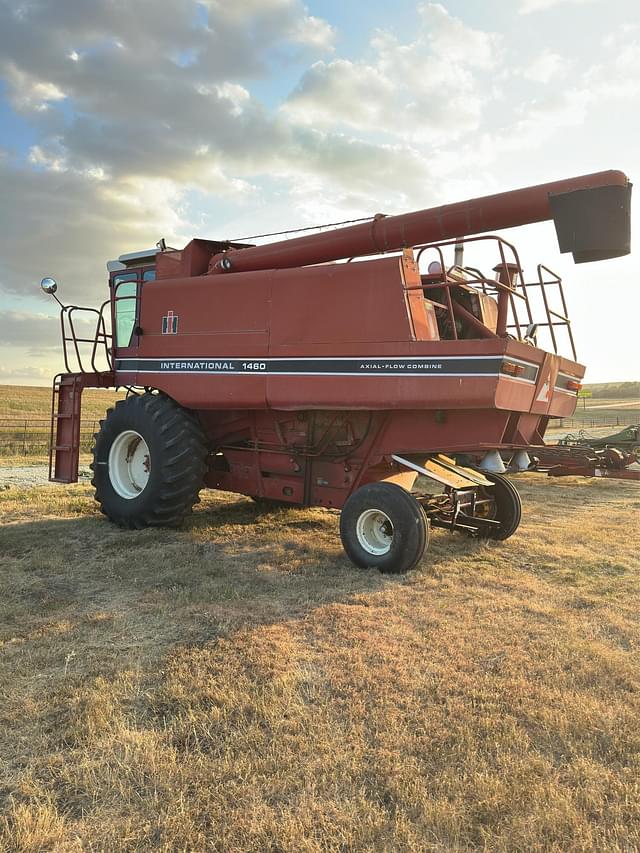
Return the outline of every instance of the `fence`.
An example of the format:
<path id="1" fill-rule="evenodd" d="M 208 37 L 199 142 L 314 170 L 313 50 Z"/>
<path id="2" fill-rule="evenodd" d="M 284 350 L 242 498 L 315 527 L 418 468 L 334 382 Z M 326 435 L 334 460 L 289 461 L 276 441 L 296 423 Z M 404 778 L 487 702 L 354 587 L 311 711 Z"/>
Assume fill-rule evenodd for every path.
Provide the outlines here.
<path id="1" fill-rule="evenodd" d="M 577 414 L 570 418 L 557 419 L 550 422 L 549 428 L 573 430 L 606 427 L 618 427 L 622 429 L 627 426 L 632 425 L 637 425 L 640 421 L 640 411 L 637 410 L 622 414 L 597 416 L 589 414 L 587 409 L 587 413 L 583 416 L 582 413 Z"/>
<path id="2" fill-rule="evenodd" d="M 50 433 L 50 420 L 42 418 L 35 419 L 23 418 L 14 418 L 12 419 L 0 419 L 0 456 L 19 456 L 46 455 L 49 449 Z M 99 430 L 99 422 L 95 420 L 82 420 L 80 434 L 80 452 L 90 452 L 93 446 L 94 434 Z"/>

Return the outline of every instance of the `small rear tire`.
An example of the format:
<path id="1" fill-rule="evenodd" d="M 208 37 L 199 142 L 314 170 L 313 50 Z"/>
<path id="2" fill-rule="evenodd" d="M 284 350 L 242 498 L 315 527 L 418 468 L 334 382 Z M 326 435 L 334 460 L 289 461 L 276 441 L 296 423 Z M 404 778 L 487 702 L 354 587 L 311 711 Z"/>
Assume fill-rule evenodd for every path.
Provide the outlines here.
<path id="1" fill-rule="evenodd" d="M 100 431 L 96 434 L 91 467 L 93 471 L 92 484 L 95 488 L 95 498 L 104 514 L 121 527 L 135 529 L 151 526 L 177 526 L 198 500 L 198 494 L 203 485 L 206 468 L 207 447 L 202 430 L 194 417 L 168 396 L 148 392 L 118 401 L 100 424 Z"/>
<path id="2" fill-rule="evenodd" d="M 422 507 L 412 495 L 397 484 L 380 482 L 368 484 L 360 488 L 349 497 L 342 510 L 340 521 L 340 534 L 345 553 L 355 565 L 362 568 L 372 567 L 386 573 L 399 573 L 409 571 L 421 560 L 428 542 L 429 524 Z"/>
<path id="3" fill-rule="evenodd" d="M 518 491 L 511 481 L 502 475 L 483 472 L 484 476 L 495 484 L 487 492 L 494 500 L 494 506 L 491 513 L 488 517 L 500 522 L 500 527 L 491 527 L 484 538 L 488 538 L 500 541 L 506 540 L 515 533 L 521 521 L 522 509 L 521 499 Z"/>

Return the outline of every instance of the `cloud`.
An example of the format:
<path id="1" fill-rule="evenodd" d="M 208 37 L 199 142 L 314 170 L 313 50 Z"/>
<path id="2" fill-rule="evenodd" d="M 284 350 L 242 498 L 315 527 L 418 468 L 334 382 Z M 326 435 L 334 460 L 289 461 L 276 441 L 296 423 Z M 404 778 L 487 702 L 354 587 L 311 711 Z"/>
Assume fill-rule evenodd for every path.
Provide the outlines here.
<path id="1" fill-rule="evenodd" d="M 327 51 L 332 50 L 335 38 L 335 29 L 327 22 L 314 16 L 305 16 L 297 21 L 290 33 L 292 40 Z"/>
<path id="2" fill-rule="evenodd" d="M 55 315 L 23 311 L 0 311 L 0 326 L 2 333 L 0 341 L 3 347 L 26 348 L 29 355 L 59 355 L 62 351 L 60 318 L 55 305 L 50 301 L 56 311 Z M 73 319 L 74 330 L 78 338 L 93 338 L 96 327 L 95 315 L 83 315 L 76 312 Z"/>
<path id="3" fill-rule="evenodd" d="M 0 0 L 0 65 L 6 77 L 8 95 L 15 110 L 27 117 L 39 136 L 22 164 L 0 157 L 0 178 L 5 202 L 0 210 L 0 230 L 7 246 L 0 254 L 0 289 L 14 294 L 28 292 L 45 273 L 58 277 L 63 299 L 91 305 L 105 296 L 105 262 L 123 252 L 154 244 L 163 235 L 177 246 L 199 233 L 187 200 L 194 193 L 243 210 L 260 192 L 260 181 L 278 179 L 283 194 L 293 188 L 302 212 L 309 208 L 305 200 L 325 194 L 346 205 L 360 198 L 363 210 L 378 209 L 393 187 L 400 199 L 411 185 L 423 199 L 435 182 L 419 151 L 404 142 L 381 144 L 329 128 L 314 128 L 293 123 L 284 115 L 271 113 L 251 94 L 251 82 L 285 59 L 287 49 L 308 49 L 311 56 L 330 47 L 335 33 L 329 24 L 308 14 L 300 0 L 253 0 L 207 3 L 208 21 L 195 21 L 196 3 L 189 0 L 141 0 L 133 5 L 123 0 L 87 4 L 72 0 L 47 0 L 22 6 L 19 15 L 11 0 Z M 285 205 L 282 214 L 291 218 L 291 206 Z"/>
<path id="4" fill-rule="evenodd" d="M 0 257 L 0 287 L 6 292 L 33 293 L 43 275 L 58 277 L 62 295 L 69 302 L 91 303 L 104 296 L 105 261 L 129 249 L 155 243 L 163 234 L 182 233 L 183 223 L 175 209 L 178 201 L 174 184 L 132 178 L 115 182 L 92 179 L 85 173 L 69 169 L 48 169 L 16 168 L 5 159 L 0 161 L 0 184 L 3 188 L 3 203 L 0 207 L 0 229 L 5 247 Z"/>
<path id="5" fill-rule="evenodd" d="M 5 244 L 0 255 L 0 289 L 23 293 L 46 272 L 59 276 L 65 298 L 90 302 L 104 295 L 105 261 L 125 251 L 149 245 L 165 234 L 173 243 L 193 237 L 195 226 L 184 214 L 187 195 L 194 191 L 241 204 L 257 190 L 251 176 L 279 174 L 291 181 L 310 170 L 326 173 L 329 180 L 346 180 L 340 152 L 358 150 L 358 164 L 382 165 L 391 175 L 390 155 L 368 145 L 291 128 L 281 117 L 274 118 L 251 94 L 247 83 L 270 73 L 272 66 L 288 62 L 287 50 L 308 50 L 312 56 L 330 49 L 335 30 L 326 22 L 308 14 L 301 0 L 242 0 L 233 3 L 208 1 L 208 20 L 197 20 L 195 0 L 151 0 L 81 3 L 76 0 L 43 0 L 18 6 L 10 0 L 0 0 L 0 67 L 11 106 L 29 121 L 39 137 L 22 164 L 0 155 L 0 181 L 3 191 L 0 227 Z M 183 67 L 175 59 L 188 56 Z"/>
<path id="6" fill-rule="evenodd" d="M 331 127 L 338 123 L 350 128 L 396 138 L 439 141 L 456 138 L 478 125 L 484 106 L 491 94 L 493 84 L 483 76 L 500 64 L 501 40 L 496 34 L 468 27 L 439 4 L 425 3 L 418 6 L 420 23 L 414 42 L 402 43 L 388 31 L 377 31 L 371 41 L 373 59 L 355 61 L 339 58 L 329 62 L 318 61 L 305 73 L 283 108 L 286 115 L 300 124 L 318 127 Z"/>
<path id="7" fill-rule="evenodd" d="M 26 312 L 10 311 L 0 311 L 0 327 L 2 331 L 2 345 L 7 346 L 36 346 L 40 350 L 59 348 L 60 344 L 60 325 L 57 318 L 43 314 L 35 314 Z"/>
<path id="8" fill-rule="evenodd" d="M 609 105 L 636 98 L 640 92 L 640 39 L 634 38 L 636 31 L 624 27 L 620 32 L 609 35 L 603 40 L 611 53 L 599 55 L 598 60 L 584 71 L 577 85 L 546 89 L 543 97 L 537 98 L 525 105 L 510 135 L 512 140 L 528 140 L 532 143 L 538 145 L 562 128 L 577 127 L 585 124 L 590 113 L 598 111 L 602 105 Z M 499 148 L 509 144 L 506 139 L 496 142 Z M 551 58 L 551 66 L 558 65 L 558 59 Z M 538 70 L 544 70 L 544 63 Z"/>
<path id="9" fill-rule="evenodd" d="M 525 171 L 521 168 L 529 152 L 539 152 L 540 157 L 531 162 L 553 168 L 563 160 L 568 159 L 568 168 L 590 171 L 613 165 L 619 168 L 629 168 L 616 152 L 616 163 L 610 159 L 613 150 L 603 137 L 601 145 L 585 145 L 579 134 L 588 127 L 590 137 L 598 138 L 607 121 L 628 123 L 627 105 L 640 97 L 640 27 L 626 24 L 602 37 L 601 45 L 592 64 L 582 64 L 577 73 L 577 62 L 546 51 L 531 60 L 518 75 L 534 83 L 526 98 L 512 99 L 508 109 L 502 109 L 491 126 L 481 126 L 469 142 L 462 140 L 450 151 L 443 149 L 437 152 L 432 162 L 433 169 L 448 174 L 459 164 L 464 164 L 465 181 L 470 173 L 488 175 L 495 163 L 504 163 L 505 154 L 518 158 L 518 173 Z M 535 180 L 545 180 L 548 172 L 541 172 Z M 571 151 L 583 165 L 576 167 Z M 553 85 L 562 75 L 562 85 Z"/>
<path id="10" fill-rule="evenodd" d="M 192 181 L 207 185 L 210 169 L 216 176 L 224 159 L 224 171 L 259 161 L 261 147 L 266 153 L 281 144 L 280 129 L 249 93 L 245 82 L 268 76 L 273 68 L 291 60 L 291 51 L 309 51 L 309 57 L 330 50 L 334 29 L 322 19 L 308 15 L 300 0 L 268 0 L 227 3 L 209 1 L 207 26 L 194 20 L 198 4 L 192 0 L 150 0 L 80 3 L 76 0 L 44 0 L 16 8 L 10 0 L 0 0 L 0 70 L 11 106 L 35 124 L 40 135 L 39 148 L 59 163 L 65 158 L 78 169 L 101 169 L 109 178 L 130 175 L 168 178 L 179 182 Z"/>
<path id="11" fill-rule="evenodd" d="M 140 101 L 140 90 L 149 91 L 154 85 L 159 92 L 152 105 L 162 96 L 164 85 L 170 83 L 169 99 L 175 86 L 264 76 L 280 60 L 283 46 L 289 44 L 313 54 L 330 49 L 334 30 L 325 20 L 308 15 L 301 0 L 261 0 L 257 2 L 209 2 L 206 27 L 195 21 L 198 5 L 194 0 L 148 0 L 81 3 L 76 0 L 49 0 L 18 6 L 11 0 L 0 0 L 0 52 L 3 75 L 7 78 L 9 94 L 16 108 L 36 108 L 40 94 L 45 101 L 51 97 L 73 96 L 80 107 L 107 106 L 109 114 L 127 110 L 132 103 Z M 182 68 L 176 61 L 180 56 L 190 58 Z M 34 99 L 32 88 L 41 87 Z"/>
<path id="12" fill-rule="evenodd" d="M 603 55 L 585 74 L 585 86 L 592 91 L 594 98 L 630 99 L 636 97 L 640 91 L 640 27 L 636 25 L 624 25 L 614 32 L 607 34 L 603 40 L 603 47 L 611 53 Z"/>
<path id="13" fill-rule="evenodd" d="M 598 0 L 522 0 L 519 10 L 520 14 L 528 14 L 544 10 L 563 4 L 569 3 L 582 5 L 588 3 L 598 2 Z"/>
<path id="14" fill-rule="evenodd" d="M 15 109 L 28 114 L 38 129 L 40 139 L 30 152 L 30 162 L 43 170 L 75 173 L 103 179 L 122 197 L 124 188 L 150 181 L 174 186 L 174 198 L 191 189 L 234 198 L 252 193 L 251 176 L 281 174 L 290 166 L 292 177 L 304 170 L 307 152 L 311 169 L 333 168 L 338 177 L 337 157 L 317 157 L 317 136 L 295 127 L 283 116 L 272 116 L 251 93 L 247 81 L 266 75 L 274 64 L 286 61 L 286 49 L 300 44 L 315 53 L 330 48 L 334 30 L 327 22 L 308 14 L 300 0 L 246 0 L 232 4 L 209 0 L 207 26 L 193 24 L 196 3 L 179 0 L 78 4 L 77 0 L 44 0 L 17 15 L 9 0 L 0 0 L 0 50 L 7 76 L 8 95 Z M 340 134 L 330 135 L 326 128 L 322 138 L 331 151 L 351 151 L 354 146 Z M 361 153 L 376 162 L 379 158 L 373 146 L 361 145 Z M 66 104 L 65 111 L 49 107 L 54 96 Z M 175 60 L 187 52 L 191 60 L 182 65 Z"/>
<path id="15" fill-rule="evenodd" d="M 13 105 L 17 110 L 25 112 L 34 111 L 43 111 L 49 108 L 49 104 L 65 99 L 65 94 L 56 84 L 39 79 L 35 76 L 19 68 L 12 62 L 6 62 L 4 69 L 4 80 L 11 94 L 11 100 Z"/>
<path id="16" fill-rule="evenodd" d="M 332 50 L 336 33 L 334 27 L 325 20 L 312 15 L 308 15 L 304 6 L 299 0 L 236 0 L 232 4 L 226 0 L 207 0 L 202 4 L 209 9 L 209 30 L 214 30 L 224 24 L 245 34 L 253 30 L 263 38 L 290 41 L 304 46 L 326 50 Z"/>
<path id="17" fill-rule="evenodd" d="M 24 382 L 26 379 L 26 384 L 30 384 L 47 385 L 51 383 L 53 372 L 47 367 L 24 366 L 17 365 L 9 367 L 0 366 L 0 382 L 11 384 L 11 383 L 18 384 L 19 381 Z"/>
<path id="18" fill-rule="evenodd" d="M 538 83 L 548 83 L 555 77 L 567 70 L 570 64 L 567 59 L 551 51 L 545 50 L 531 62 L 523 68 L 522 74 L 525 78 Z"/>

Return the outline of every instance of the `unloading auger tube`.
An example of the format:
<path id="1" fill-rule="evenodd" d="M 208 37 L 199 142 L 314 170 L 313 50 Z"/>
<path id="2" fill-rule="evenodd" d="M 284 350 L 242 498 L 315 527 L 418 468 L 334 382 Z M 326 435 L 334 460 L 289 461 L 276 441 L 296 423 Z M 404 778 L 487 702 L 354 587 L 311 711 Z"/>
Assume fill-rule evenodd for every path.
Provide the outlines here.
<path id="1" fill-rule="evenodd" d="M 179 524 L 188 517 L 202 487 L 244 495 L 269 508 L 276 504 L 341 510 L 339 537 L 352 563 L 389 572 L 407 571 L 419 563 L 434 527 L 496 542 L 512 537 L 521 521 L 521 502 L 516 488 L 504 471 L 527 471 L 552 419 L 572 416 L 585 367 L 577 362 L 562 281 L 544 264 L 526 281 L 516 248 L 491 231 L 553 219 L 561 252 L 571 252 L 578 263 L 616 257 L 629 252 L 631 185 L 622 171 L 608 171 L 397 216 L 379 216 L 360 224 L 261 246 L 195 238 L 182 249 L 169 249 L 162 240 L 156 249 L 125 253 L 109 264 L 109 297 L 98 310 L 60 304 L 66 370 L 54 380 L 49 478 L 65 484 L 78 481 L 82 389 L 124 387 L 131 393 L 107 412 L 94 439 L 92 481 L 101 512 L 125 529 Z M 489 275 L 463 263 L 461 247 L 448 267 L 447 256 L 465 241 L 471 251 L 479 240 L 498 255 Z M 74 317 L 97 324 L 93 340 L 74 330 Z M 55 299 L 56 281 L 46 278 L 41 287 Z M 90 360 L 81 361 L 82 344 L 88 345 Z M 529 301 L 531 288 L 543 298 Z M 330 263 L 358 257 L 358 263 Z"/>
<path id="2" fill-rule="evenodd" d="M 629 253 L 630 244 L 629 216 L 631 184 L 623 171 L 609 170 L 399 215 L 389 216 L 377 215 L 369 222 L 322 233 L 284 240 L 250 248 L 234 249 L 215 255 L 209 265 L 209 273 L 239 272 L 296 267 L 397 250 L 423 244 L 554 219 L 561 253 L 572 252 L 576 263 L 612 258 Z"/>

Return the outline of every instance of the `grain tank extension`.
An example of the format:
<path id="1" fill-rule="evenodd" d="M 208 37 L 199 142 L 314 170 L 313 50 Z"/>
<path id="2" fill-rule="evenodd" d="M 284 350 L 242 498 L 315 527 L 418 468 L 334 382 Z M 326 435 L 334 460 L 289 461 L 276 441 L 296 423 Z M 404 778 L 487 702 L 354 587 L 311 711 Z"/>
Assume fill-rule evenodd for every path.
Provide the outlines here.
<path id="1" fill-rule="evenodd" d="M 87 387 L 126 387 L 131 391 L 102 421 L 93 452 L 93 483 L 101 510 L 124 528 L 179 524 L 205 486 L 238 493 L 263 501 L 341 509 L 341 539 L 352 562 L 386 571 L 406 571 L 420 560 L 433 525 L 481 538 L 506 539 L 516 531 L 522 514 L 518 492 L 503 471 L 527 469 L 530 448 L 542 445 L 549 420 L 572 415 L 585 368 L 578 364 L 561 279 L 542 263 L 526 278 L 516 248 L 492 231 L 553 219 L 561 252 L 571 252 L 577 264 L 628 254 L 631 186 L 623 172 L 608 171 L 397 216 L 376 216 L 358 224 L 257 246 L 245 242 L 193 239 L 182 251 L 164 247 L 130 254 L 109 263 L 109 297 L 98 310 L 60 304 L 66 371 L 54 378 L 50 479 L 64 483 L 77 481 L 82 390 Z M 95 322 L 95 334 L 79 337 L 77 318 Z M 55 294 L 55 281 L 45 278 L 42 288 Z"/>

